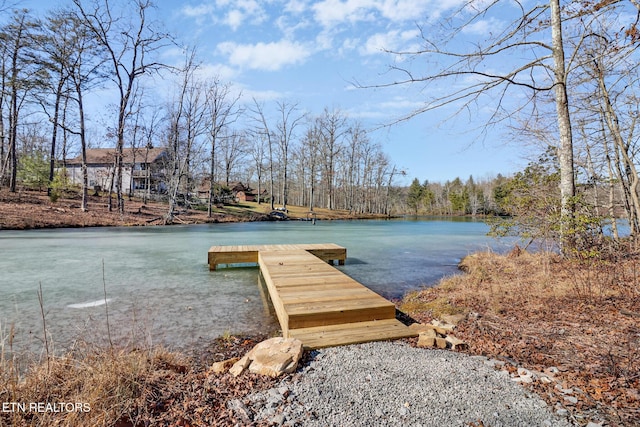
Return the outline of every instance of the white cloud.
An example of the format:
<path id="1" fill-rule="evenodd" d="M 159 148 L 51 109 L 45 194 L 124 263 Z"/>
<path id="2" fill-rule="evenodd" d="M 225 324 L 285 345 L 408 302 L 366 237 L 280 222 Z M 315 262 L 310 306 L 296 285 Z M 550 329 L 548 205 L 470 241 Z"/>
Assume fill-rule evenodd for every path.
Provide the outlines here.
<path id="1" fill-rule="evenodd" d="M 181 10 L 182 15 L 195 19 L 200 25 L 204 18 L 210 18 L 213 22 L 220 23 L 227 25 L 235 31 L 248 21 L 254 24 L 259 24 L 265 21 L 267 16 L 263 8 L 259 2 L 255 0 L 238 0 L 234 1 L 224 0 L 218 0 L 213 3 L 204 3 L 194 6 L 184 6 Z"/>
<path id="2" fill-rule="evenodd" d="M 232 42 L 223 42 L 218 45 L 218 51 L 228 56 L 229 62 L 233 65 L 245 68 L 272 71 L 276 71 L 288 65 L 303 63 L 312 53 L 306 47 L 299 43 L 286 40 L 282 40 L 277 42 L 250 44 L 239 44 Z"/>
<path id="3" fill-rule="evenodd" d="M 331 31 L 322 31 L 317 35 L 315 39 L 315 43 L 316 49 L 320 51 L 327 50 L 331 50 L 334 45 L 334 39 L 336 35 Z"/>
<path id="4" fill-rule="evenodd" d="M 383 17 L 395 22 L 409 20 L 414 20 L 418 21 L 422 20 L 426 11 L 430 9 L 436 9 L 438 4 L 430 0 L 386 0 L 378 3 L 378 8 Z"/>
<path id="5" fill-rule="evenodd" d="M 207 15 L 211 14 L 214 10 L 213 5 L 209 4 L 202 4 L 195 6 L 184 6 L 181 10 L 182 14 L 188 17 L 194 17 L 199 18 L 203 16 L 203 15 Z"/>
<path id="6" fill-rule="evenodd" d="M 307 6 L 306 1 L 298 0 L 289 0 L 285 6 L 284 11 L 287 12 L 296 14 L 300 14 L 304 12 L 307 8 Z"/>
<path id="7" fill-rule="evenodd" d="M 312 6 L 316 20 L 324 26 L 329 27 L 345 22 L 353 22 L 372 20 L 374 17 L 373 13 L 376 0 L 324 0 Z"/>
<path id="8" fill-rule="evenodd" d="M 341 46 L 339 50 L 340 53 L 343 54 L 353 51 L 357 49 L 361 42 L 361 39 L 345 38 L 343 41 Z"/>
<path id="9" fill-rule="evenodd" d="M 234 7 L 228 11 L 223 22 L 235 31 L 246 21 L 249 20 L 254 24 L 259 24 L 265 21 L 266 17 L 266 14 L 260 4 L 254 0 L 239 0 L 232 3 Z M 226 7 L 228 2 L 224 2 Z"/>
<path id="10" fill-rule="evenodd" d="M 364 21 L 372 21 L 383 18 L 395 23 L 410 21 L 422 21 L 426 19 L 434 19 L 440 16 L 442 12 L 460 6 L 465 0 L 324 0 L 312 5 L 316 21 L 325 27 L 329 27 L 348 22 L 353 23 Z"/>
<path id="11" fill-rule="evenodd" d="M 229 26 L 235 31 L 242 23 L 245 17 L 244 13 L 237 9 L 228 12 L 225 18 L 225 23 Z"/>
<path id="12" fill-rule="evenodd" d="M 407 43 L 416 39 L 419 35 L 419 31 L 417 30 L 409 30 L 405 31 L 393 30 L 386 33 L 378 33 L 368 38 L 365 44 L 361 49 L 361 53 L 367 55 L 377 54 L 387 50 L 395 51 L 408 49 Z"/>

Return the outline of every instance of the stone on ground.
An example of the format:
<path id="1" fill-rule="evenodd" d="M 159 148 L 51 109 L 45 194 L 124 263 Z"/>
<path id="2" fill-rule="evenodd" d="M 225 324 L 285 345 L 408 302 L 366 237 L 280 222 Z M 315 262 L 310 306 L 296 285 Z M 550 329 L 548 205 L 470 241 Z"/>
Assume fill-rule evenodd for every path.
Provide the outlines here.
<path id="1" fill-rule="evenodd" d="M 242 358 L 234 364 L 229 371 L 234 376 L 238 376 L 247 369 L 253 373 L 275 377 L 279 376 L 285 373 L 291 373 L 295 371 L 302 356 L 303 352 L 303 345 L 300 340 L 293 338 L 286 338 L 279 337 L 269 339 L 258 344 Z"/>

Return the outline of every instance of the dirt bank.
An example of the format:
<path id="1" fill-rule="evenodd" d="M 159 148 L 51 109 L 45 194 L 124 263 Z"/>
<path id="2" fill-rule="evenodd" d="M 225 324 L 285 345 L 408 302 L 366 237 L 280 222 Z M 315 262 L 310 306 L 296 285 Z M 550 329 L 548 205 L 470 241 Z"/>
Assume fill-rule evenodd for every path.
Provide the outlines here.
<path id="1" fill-rule="evenodd" d="M 141 199 L 125 197 L 125 211 L 124 216 L 117 212 L 116 201 L 113 201 L 113 211 L 109 212 L 107 195 L 89 195 L 87 212 L 80 211 L 81 201 L 78 195 L 71 194 L 52 202 L 45 192 L 22 190 L 12 194 L 6 189 L 0 189 L 0 230 L 4 229 L 19 230 L 45 228 L 66 228 L 110 226 L 152 226 L 165 225 L 164 218 L 168 211 L 168 205 L 160 202 L 151 202 L 143 203 Z M 205 210 L 180 209 L 173 222 L 175 224 L 196 224 L 268 220 L 269 205 L 246 202 L 241 204 L 216 207 L 210 218 Z M 316 219 L 323 220 L 367 218 L 381 218 L 381 216 L 367 215 L 355 215 L 345 211 L 314 208 Z M 290 207 L 288 214 L 291 219 L 306 219 L 310 216 L 306 207 Z"/>

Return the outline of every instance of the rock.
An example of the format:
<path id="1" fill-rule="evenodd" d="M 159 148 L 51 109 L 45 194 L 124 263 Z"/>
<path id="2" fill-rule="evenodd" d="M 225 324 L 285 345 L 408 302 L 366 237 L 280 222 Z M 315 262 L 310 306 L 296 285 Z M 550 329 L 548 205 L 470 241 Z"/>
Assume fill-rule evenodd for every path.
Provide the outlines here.
<path id="1" fill-rule="evenodd" d="M 214 374 L 219 374 L 224 372 L 230 369 L 239 359 L 237 358 L 233 358 L 222 361 L 213 363 L 210 368 L 209 371 Z"/>
<path id="2" fill-rule="evenodd" d="M 251 361 L 246 355 L 238 361 L 229 369 L 229 373 L 230 373 L 235 377 L 236 377 L 246 370 L 249 365 Z"/>
<path id="3" fill-rule="evenodd" d="M 532 372 L 525 368 L 519 367 L 517 370 L 518 375 L 523 376 L 531 377 L 533 376 Z"/>
<path id="4" fill-rule="evenodd" d="M 436 338 L 437 334 L 435 330 L 435 329 L 430 328 L 426 328 L 418 333 L 421 335 L 425 337 L 425 338 L 430 337 Z M 425 326 L 429 326 L 431 325 L 427 325 Z"/>
<path id="5" fill-rule="evenodd" d="M 539 377 L 540 382 L 544 384 L 548 384 L 552 383 L 552 379 L 545 375 L 543 375 Z"/>
<path id="6" fill-rule="evenodd" d="M 532 372 L 524 368 L 518 368 L 517 371 L 517 375 L 512 378 L 513 381 L 521 383 L 532 383 L 534 379 L 534 376 Z"/>
<path id="7" fill-rule="evenodd" d="M 454 350 L 461 350 L 467 348 L 468 348 L 468 344 L 465 342 L 451 335 L 449 335 L 444 339 L 452 346 L 450 347 Z"/>
<path id="8" fill-rule="evenodd" d="M 431 323 L 436 328 L 436 332 L 445 335 L 451 332 L 455 329 L 455 325 L 448 323 L 439 321 L 434 319 Z"/>
<path id="9" fill-rule="evenodd" d="M 258 344 L 241 359 L 233 365 L 229 372 L 234 376 L 238 376 L 248 368 L 250 372 L 266 376 L 276 377 L 286 373 L 291 373 L 295 371 L 302 356 L 303 352 L 303 345 L 300 340 L 293 338 L 286 338 L 279 337 L 269 339 Z"/>
<path id="10" fill-rule="evenodd" d="M 436 336 L 435 331 L 431 330 L 430 332 L 423 332 L 419 334 L 417 345 L 419 347 L 425 348 L 434 347 L 436 343 Z"/>
<path id="11" fill-rule="evenodd" d="M 419 334 L 420 333 L 432 330 L 439 334 L 443 335 L 447 335 L 449 333 L 454 329 L 454 325 L 445 324 L 441 322 L 434 320 L 438 324 L 423 324 L 415 323 L 410 325 L 409 328 L 414 332 Z"/>
<path id="12" fill-rule="evenodd" d="M 465 320 L 467 316 L 464 314 L 455 314 L 453 315 L 443 315 L 441 316 L 442 320 L 448 324 L 450 324 L 456 326 L 462 321 Z"/>
<path id="13" fill-rule="evenodd" d="M 252 413 L 246 406 L 243 402 L 238 399 L 234 399 L 227 403 L 227 407 L 230 409 L 240 418 L 247 424 L 253 421 Z"/>

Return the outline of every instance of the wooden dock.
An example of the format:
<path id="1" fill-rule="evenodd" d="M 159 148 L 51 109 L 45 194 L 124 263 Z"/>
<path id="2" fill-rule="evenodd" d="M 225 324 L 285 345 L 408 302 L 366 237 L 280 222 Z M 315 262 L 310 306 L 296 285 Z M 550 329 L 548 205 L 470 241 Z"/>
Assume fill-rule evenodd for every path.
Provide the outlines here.
<path id="1" fill-rule="evenodd" d="M 210 269 L 214 270 L 221 264 L 257 263 L 260 267 L 284 336 L 299 338 L 307 349 L 372 341 L 402 338 L 416 335 L 395 318 L 395 305 L 330 265 L 334 261 L 344 264 L 347 249 L 334 244 L 311 244 L 303 245 L 214 246 L 210 249 L 208 257 Z"/>

